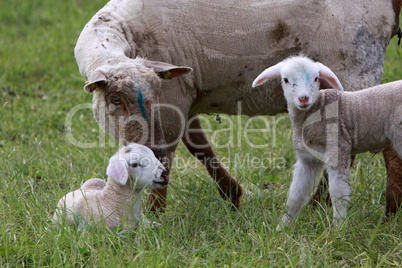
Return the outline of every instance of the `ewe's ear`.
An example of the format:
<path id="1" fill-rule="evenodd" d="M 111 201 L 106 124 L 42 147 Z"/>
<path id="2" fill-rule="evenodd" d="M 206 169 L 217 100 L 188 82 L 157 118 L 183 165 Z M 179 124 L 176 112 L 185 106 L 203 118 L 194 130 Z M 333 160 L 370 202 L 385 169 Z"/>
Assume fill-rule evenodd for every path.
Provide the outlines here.
<path id="1" fill-rule="evenodd" d="M 316 63 L 319 68 L 319 76 L 327 81 L 333 88 L 338 89 L 342 91 L 344 90 L 343 87 L 340 82 L 336 75 L 326 66 L 321 63 L 317 62 Z"/>
<path id="2" fill-rule="evenodd" d="M 108 167 L 106 172 L 108 177 L 112 179 L 117 183 L 121 185 L 125 185 L 127 182 L 129 174 L 128 173 L 128 168 L 127 161 L 123 159 L 119 159 L 119 155 L 115 155 L 110 159 Z"/>
<path id="3" fill-rule="evenodd" d="M 90 78 L 86 85 L 85 84 L 84 89 L 87 93 L 91 93 L 98 88 L 101 88 L 105 86 L 107 82 L 107 80 L 106 75 L 101 71 L 97 70 L 92 74 L 91 74 Z"/>
<path id="4" fill-rule="evenodd" d="M 265 70 L 253 81 L 252 86 L 253 88 L 258 86 L 262 84 L 268 80 L 271 79 L 279 77 L 281 77 L 280 71 L 283 65 L 283 63 L 281 62 L 277 64 L 268 68 Z"/>
<path id="5" fill-rule="evenodd" d="M 192 68 L 184 66 L 177 66 L 170 64 L 162 62 L 152 61 L 148 61 L 149 65 L 149 67 L 153 69 L 155 73 L 156 73 L 163 79 L 169 79 L 181 76 L 182 75 L 186 74 L 192 71 Z"/>

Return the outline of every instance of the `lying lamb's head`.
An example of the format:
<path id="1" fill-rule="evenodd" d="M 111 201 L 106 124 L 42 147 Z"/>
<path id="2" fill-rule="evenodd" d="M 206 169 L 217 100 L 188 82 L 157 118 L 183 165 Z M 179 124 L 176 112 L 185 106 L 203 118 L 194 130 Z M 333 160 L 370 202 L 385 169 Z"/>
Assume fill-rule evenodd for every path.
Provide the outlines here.
<path id="1" fill-rule="evenodd" d="M 281 79 L 281 84 L 284 91 L 284 95 L 289 105 L 293 106 L 300 110 L 309 110 L 318 98 L 320 86 L 320 79 L 324 79 L 333 87 L 342 90 L 344 90 L 337 76 L 327 67 L 319 62 L 315 62 L 304 56 L 299 56 L 295 57 L 291 57 L 273 66 L 268 68 L 259 75 L 254 81 L 252 85 L 254 87 L 261 85 L 266 81 L 273 78 L 280 77 Z"/>
<path id="2" fill-rule="evenodd" d="M 107 169 L 107 173 L 108 177 L 120 185 L 133 185 L 137 189 L 149 188 L 154 189 L 161 189 L 166 187 L 169 180 L 167 171 L 150 149 L 142 145 L 131 143 L 130 144 L 121 148 L 118 153 L 113 156 L 110 160 Z"/>
<path id="3" fill-rule="evenodd" d="M 107 133 L 115 138 L 122 144 L 127 144 L 131 142 L 142 144 L 151 148 L 159 159 L 166 157 L 166 145 L 160 123 L 158 109 L 159 99 L 159 95 L 161 91 L 161 78 L 168 79 L 178 77 L 191 71 L 190 67 L 180 67 L 165 63 L 149 61 L 141 58 L 137 58 L 101 66 L 89 75 L 89 81 L 84 88 L 88 93 L 94 92 L 93 105 L 93 110 L 95 118 L 102 129 Z"/>

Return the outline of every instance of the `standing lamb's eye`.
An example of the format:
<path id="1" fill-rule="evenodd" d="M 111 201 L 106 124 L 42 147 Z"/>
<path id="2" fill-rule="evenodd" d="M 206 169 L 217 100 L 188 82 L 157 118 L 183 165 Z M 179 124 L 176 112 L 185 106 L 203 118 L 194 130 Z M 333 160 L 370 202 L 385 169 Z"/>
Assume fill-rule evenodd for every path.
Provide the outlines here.
<path id="1" fill-rule="evenodd" d="M 282 80 L 286 83 L 289 83 L 289 80 L 286 78 L 285 78 Z"/>
<path id="2" fill-rule="evenodd" d="M 313 80 L 316 82 L 317 82 L 319 78 L 317 77 Z"/>

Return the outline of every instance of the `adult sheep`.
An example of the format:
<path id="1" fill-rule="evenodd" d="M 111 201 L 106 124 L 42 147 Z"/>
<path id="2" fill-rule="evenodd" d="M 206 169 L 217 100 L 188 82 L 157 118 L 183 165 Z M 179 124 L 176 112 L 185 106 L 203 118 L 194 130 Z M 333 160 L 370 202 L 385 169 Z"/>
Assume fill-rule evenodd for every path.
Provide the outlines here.
<path id="1" fill-rule="evenodd" d="M 243 189 L 219 162 L 209 159 L 217 159 L 202 129 L 197 115 L 201 113 L 216 113 L 237 114 L 241 103 L 241 113 L 249 116 L 278 114 L 286 111 L 286 103 L 279 79 L 268 83 L 252 92 L 251 83 L 260 71 L 291 55 L 301 53 L 325 64 L 335 72 L 346 89 L 356 90 L 381 84 L 386 47 L 398 28 L 401 0 L 365 0 L 347 1 L 245 0 L 241 1 L 217 0 L 198 1 L 194 0 L 146 0 L 112 0 L 93 17 L 82 31 L 75 48 L 75 55 L 81 73 L 88 81 L 84 88 L 88 92 L 94 92 L 93 105 L 94 115 L 101 128 L 125 144 L 131 142 L 141 143 L 152 149 L 159 159 L 167 157 L 167 168 L 171 164 L 177 144 L 181 139 L 190 152 L 205 165 L 209 173 L 217 182 L 221 196 L 228 199 L 238 207 Z M 388 184 L 402 185 L 402 176 L 397 171 L 402 162 L 391 148 L 387 150 Z M 154 191 L 149 200 L 154 204 L 153 209 L 164 207 L 165 189 Z M 387 210 L 391 211 L 402 192 L 388 189 Z M 183 76 L 167 81 L 162 79 Z"/>

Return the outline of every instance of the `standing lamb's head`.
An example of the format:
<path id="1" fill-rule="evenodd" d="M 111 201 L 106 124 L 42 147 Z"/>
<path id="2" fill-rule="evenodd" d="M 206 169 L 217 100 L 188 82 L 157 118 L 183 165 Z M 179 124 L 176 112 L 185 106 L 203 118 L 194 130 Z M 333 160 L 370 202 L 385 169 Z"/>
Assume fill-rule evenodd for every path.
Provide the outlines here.
<path id="1" fill-rule="evenodd" d="M 112 62 L 107 65 L 103 65 L 91 73 L 88 78 L 89 82 L 85 85 L 84 90 L 90 93 L 94 92 L 93 105 L 93 110 L 95 118 L 102 129 L 107 133 L 115 138 L 122 144 L 127 144 L 131 142 L 145 145 L 152 149 L 158 158 L 162 158 L 166 156 L 166 145 L 160 123 L 158 108 L 159 100 L 159 95 L 161 91 L 161 79 L 167 79 L 178 77 L 191 71 L 190 67 L 180 67 L 165 63 L 149 61 L 141 58 L 137 58 L 115 63 Z"/>
<path id="2" fill-rule="evenodd" d="M 120 149 L 118 153 L 111 157 L 107 170 L 107 176 L 118 184 L 123 185 L 129 184 L 135 186 L 135 189 L 143 189 L 144 187 L 154 189 L 161 189 L 166 187 L 169 180 L 167 171 L 161 163 L 150 149 L 142 145 L 131 143 L 130 144 Z"/>
<path id="3" fill-rule="evenodd" d="M 320 80 L 324 79 L 333 87 L 342 90 L 344 90 L 337 76 L 327 67 L 319 62 L 315 62 L 304 56 L 297 56 L 288 58 L 281 62 L 273 66 L 268 68 L 259 75 L 254 81 L 252 85 L 254 87 L 258 86 L 270 79 L 281 77 L 281 84 L 284 91 L 284 95 L 288 104 L 293 106 L 300 110 L 309 110 L 318 98 L 320 86 Z"/>

